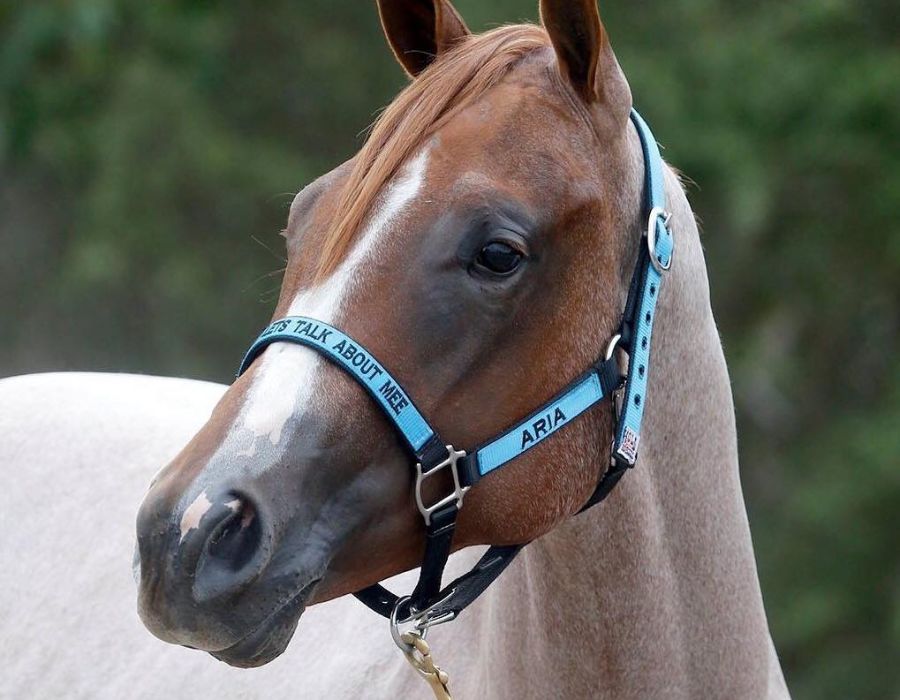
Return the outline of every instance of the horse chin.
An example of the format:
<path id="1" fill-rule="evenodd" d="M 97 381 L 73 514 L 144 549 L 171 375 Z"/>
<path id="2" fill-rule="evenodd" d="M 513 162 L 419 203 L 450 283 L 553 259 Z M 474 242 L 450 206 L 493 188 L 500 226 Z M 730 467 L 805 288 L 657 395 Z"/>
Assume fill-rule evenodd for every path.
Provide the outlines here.
<path id="1" fill-rule="evenodd" d="M 215 658 L 232 666 L 242 668 L 260 667 L 272 661 L 284 652 L 292 638 L 310 595 L 318 581 L 314 581 L 269 616 L 255 629 L 236 643 L 222 650 L 208 652 Z"/>

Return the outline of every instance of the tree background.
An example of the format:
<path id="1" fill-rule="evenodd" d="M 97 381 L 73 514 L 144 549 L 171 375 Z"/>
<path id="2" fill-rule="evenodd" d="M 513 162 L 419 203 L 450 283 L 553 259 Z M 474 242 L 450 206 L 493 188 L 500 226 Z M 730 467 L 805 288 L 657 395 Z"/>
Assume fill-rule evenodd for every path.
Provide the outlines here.
<path id="1" fill-rule="evenodd" d="M 665 157 L 694 181 L 688 192 L 702 220 L 715 308 L 735 387 L 744 482 L 768 613 L 789 685 L 796 698 L 898 698 L 900 679 L 900 286 L 900 13 L 890 0 L 697 0 L 604 1 L 604 19 L 639 106 L 666 147 Z M 142 2 L 135 0 L 0 1 L 0 375 L 59 369 L 133 371 L 229 381 L 242 351 L 271 313 L 280 280 L 283 227 L 292 193 L 360 148 L 365 127 L 405 82 L 380 34 L 374 3 L 345 0 Z M 456 0 L 472 29 L 536 17 L 536 0 Z"/>

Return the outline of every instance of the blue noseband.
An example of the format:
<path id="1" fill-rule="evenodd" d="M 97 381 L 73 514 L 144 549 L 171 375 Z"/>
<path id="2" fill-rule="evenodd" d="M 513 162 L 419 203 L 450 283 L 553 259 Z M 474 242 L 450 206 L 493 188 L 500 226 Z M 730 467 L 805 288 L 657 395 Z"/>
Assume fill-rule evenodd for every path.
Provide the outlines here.
<path id="1" fill-rule="evenodd" d="M 400 599 L 377 584 L 355 594 L 368 606 L 396 623 L 399 619 L 414 620 L 420 629 L 454 618 L 496 579 L 523 546 L 491 547 L 473 570 L 441 590 L 441 576 L 449 554 L 456 518 L 466 492 L 486 475 L 508 463 L 566 426 L 594 405 L 622 390 L 610 463 L 584 509 L 602 500 L 637 459 L 650 366 L 650 349 L 656 308 L 665 273 L 673 262 L 674 242 L 664 192 L 664 167 L 656 141 L 644 120 L 632 109 L 631 119 L 640 137 L 645 165 L 645 197 L 646 229 L 642 232 L 640 249 L 619 328 L 598 361 L 530 415 L 467 454 L 442 441 L 398 381 L 367 349 L 331 324 L 296 315 L 273 321 L 256 339 L 241 362 L 239 377 L 265 348 L 276 341 L 301 344 L 324 355 L 358 382 L 369 394 L 398 431 L 416 461 L 415 498 L 426 524 L 426 547 L 419 582 L 411 596 Z M 423 503 L 422 482 L 446 469 L 453 478 L 453 491 L 434 504 Z M 628 355 L 628 374 L 621 375 L 616 348 Z"/>

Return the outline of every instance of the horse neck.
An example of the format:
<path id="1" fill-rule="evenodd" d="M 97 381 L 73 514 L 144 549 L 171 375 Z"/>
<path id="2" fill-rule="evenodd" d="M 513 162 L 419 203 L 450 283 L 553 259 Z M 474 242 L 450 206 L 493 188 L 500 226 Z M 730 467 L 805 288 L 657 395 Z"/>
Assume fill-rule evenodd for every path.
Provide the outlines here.
<path id="1" fill-rule="evenodd" d="M 711 688 L 722 688 L 729 697 L 768 697 L 773 659 L 738 474 L 735 427 L 731 391 L 719 337 L 711 313 L 705 266 L 694 217 L 676 177 L 669 171 L 666 185 L 677 239 L 676 262 L 665 283 L 654 331 L 654 348 L 639 462 L 604 503 L 572 519 L 524 549 L 518 560 L 487 595 L 473 628 L 472 648 L 477 649 L 479 671 L 467 680 L 482 697 L 595 697 L 598 688 L 617 698 L 657 696 L 662 688 L 668 697 L 698 697 Z"/>

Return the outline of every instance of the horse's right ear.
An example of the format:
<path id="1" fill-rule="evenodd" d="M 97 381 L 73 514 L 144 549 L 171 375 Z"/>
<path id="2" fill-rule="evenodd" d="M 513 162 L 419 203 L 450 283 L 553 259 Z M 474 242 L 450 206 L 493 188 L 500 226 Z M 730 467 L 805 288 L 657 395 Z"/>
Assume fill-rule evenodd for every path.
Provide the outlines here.
<path id="1" fill-rule="evenodd" d="M 471 33 L 459 14 L 449 0 L 376 0 L 384 32 L 395 55 L 408 74 L 414 77 L 427 67 L 441 53 L 445 51 L 458 41 Z"/>
<path id="2" fill-rule="evenodd" d="M 611 120 L 613 127 L 620 131 L 627 122 L 631 109 L 632 101 L 630 89 L 613 52 L 601 20 L 596 0 L 540 0 L 541 19 L 553 45 L 560 74 L 588 106 L 602 108 L 592 110 L 598 119 Z"/>
<path id="3" fill-rule="evenodd" d="M 610 73 L 619 72 L 618 65 L 610 47 L 606 32 L 602 24 L 596 0 L 540 0 L 541 18 L 553 44 L 561 73 L 589 104 L 604 99 L 604 89 Z"/>

